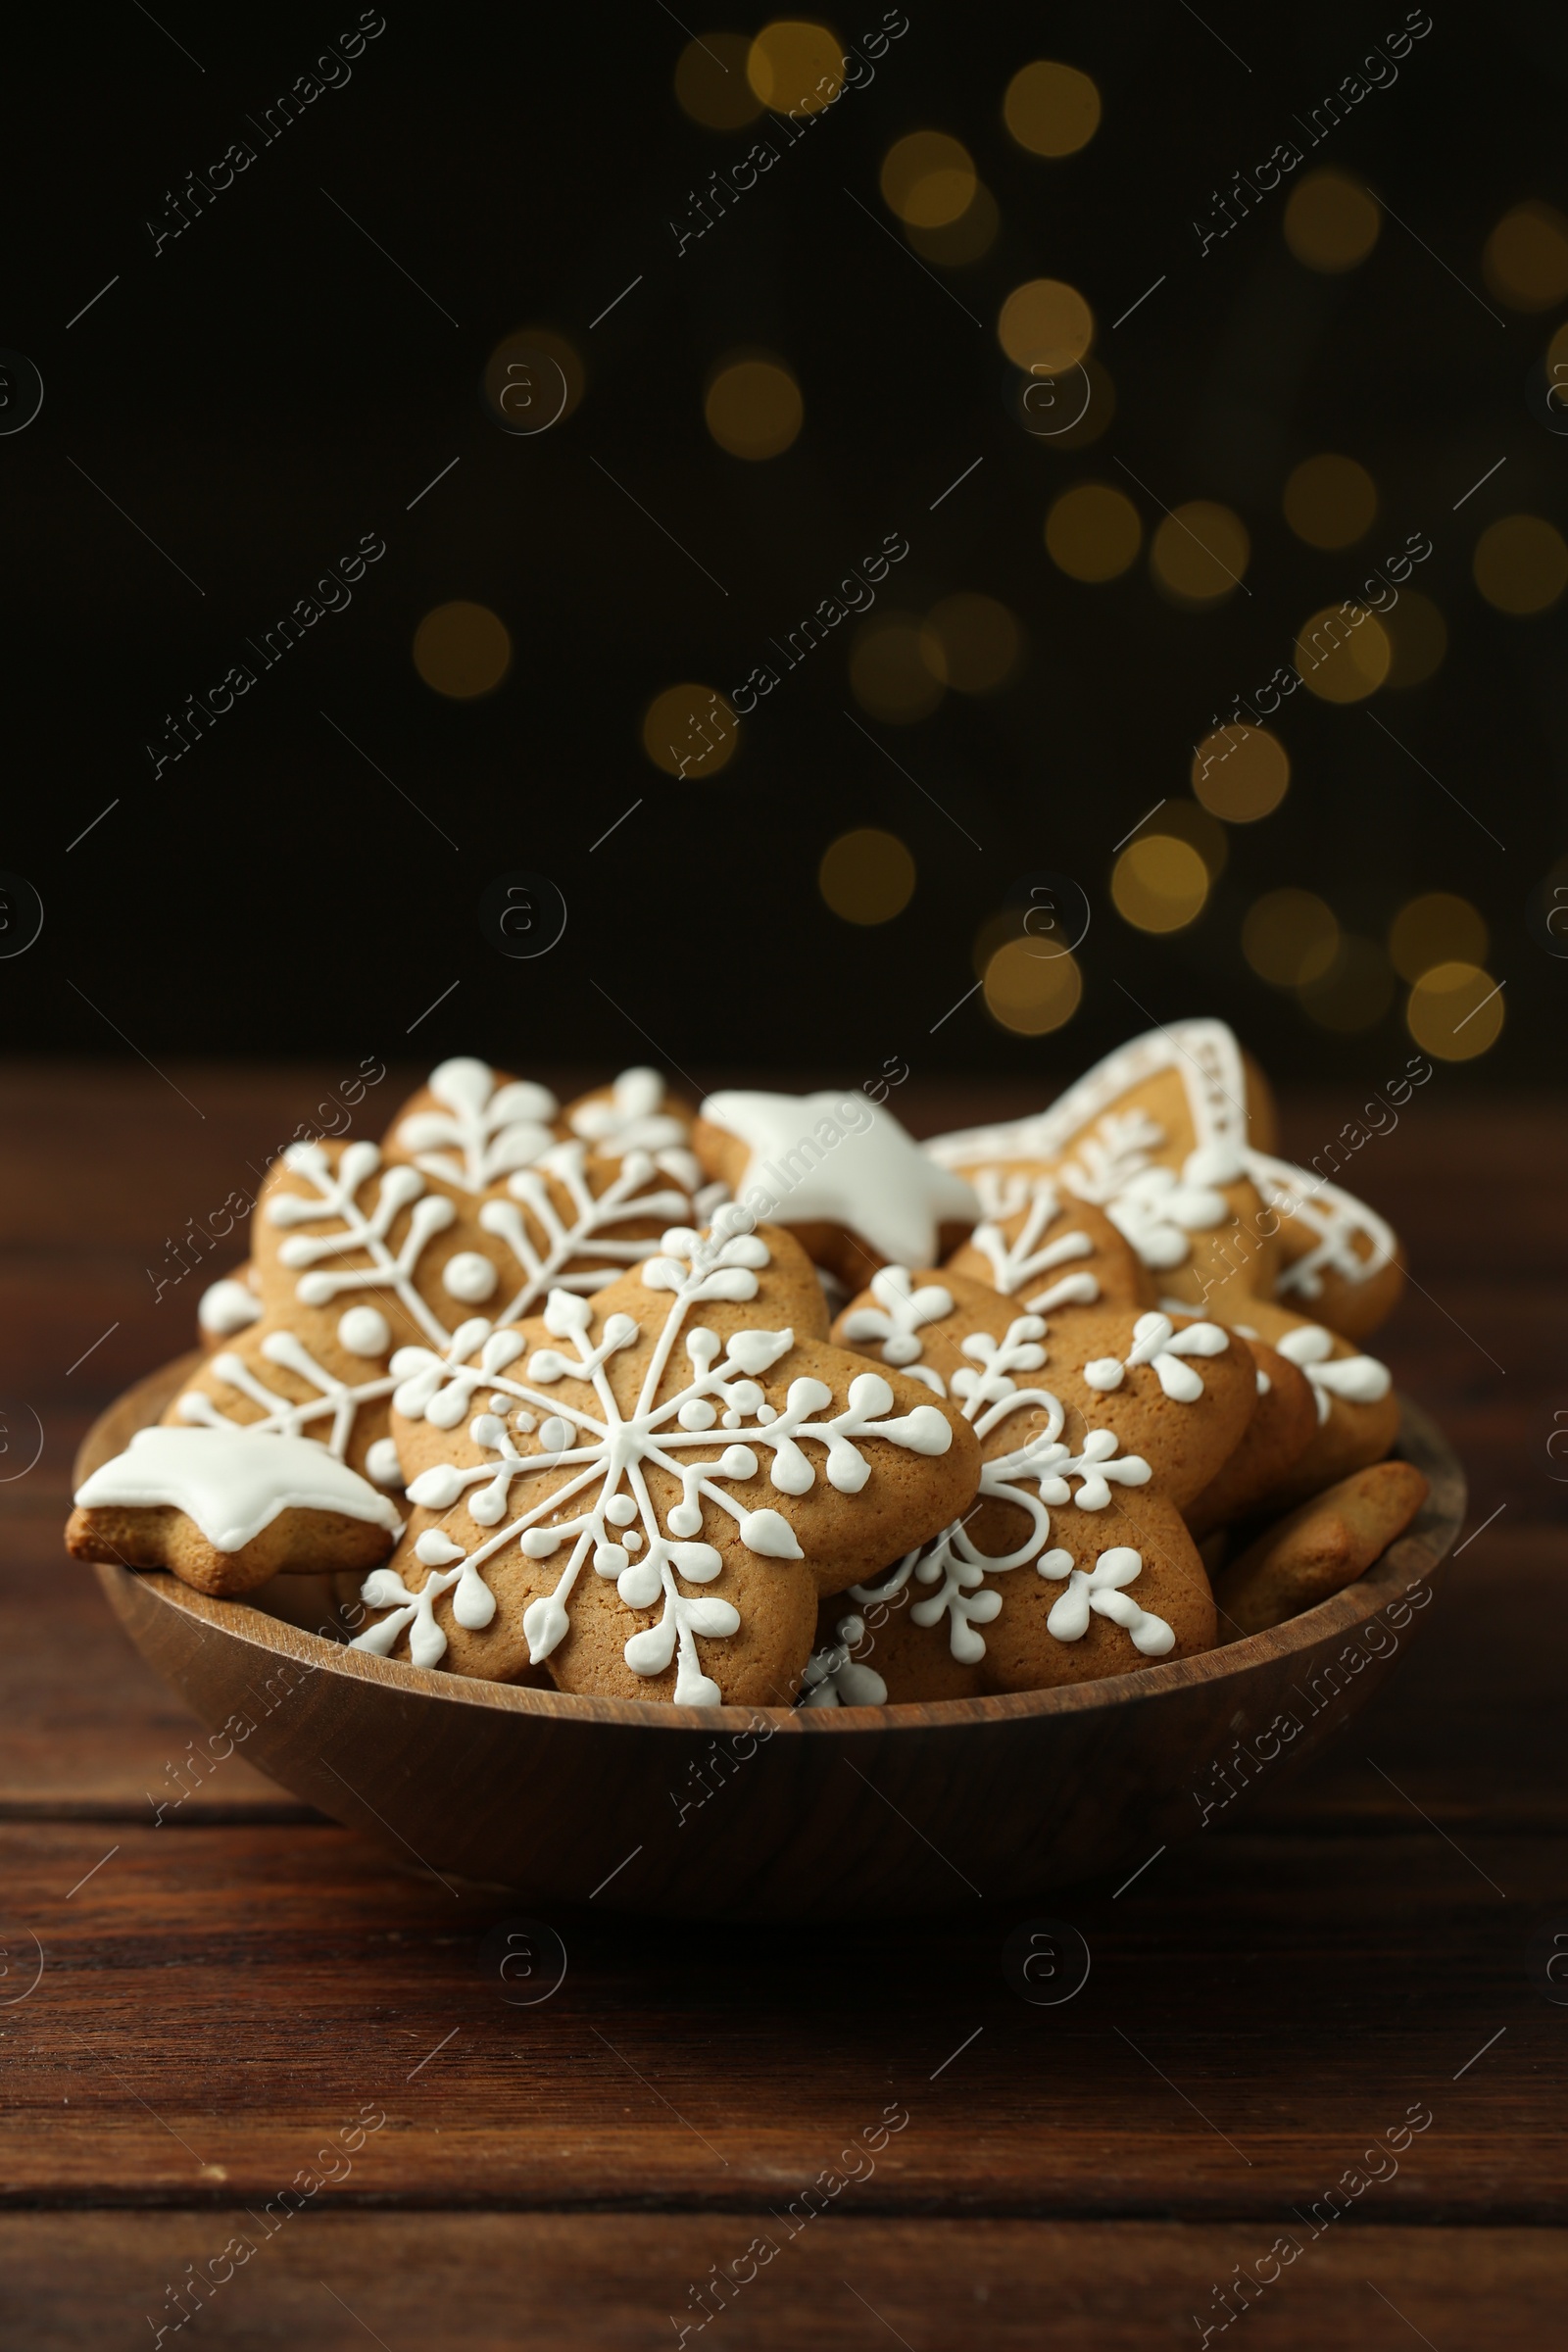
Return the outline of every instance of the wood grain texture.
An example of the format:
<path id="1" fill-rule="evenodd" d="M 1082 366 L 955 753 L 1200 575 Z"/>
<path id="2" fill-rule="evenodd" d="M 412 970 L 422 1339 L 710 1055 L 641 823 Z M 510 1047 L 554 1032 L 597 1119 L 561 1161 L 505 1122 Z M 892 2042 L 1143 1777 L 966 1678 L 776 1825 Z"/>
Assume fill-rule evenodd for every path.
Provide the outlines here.
<path id="1" fill-rule="evenodd" d="M 1127 2352 L 1146 2345 L 1200 2341 L 1194 2313 L 1217 2319 L 1214 2290 L 1265 2253 L 1278 2231 L 1253 2225 L 1184 2228 L 1155 2223 L 1066 2224 L 834 2218 L 789 2238 L 776 2223 L 745 2217 L 404 2214 L 312 2216 L 266 2236 L 240 2207 L 199 2216 L 0 2217 L 0 2324 L 24 2323 L 27 2352 L 101 2352 L 106 2345 L 151 2343 L 147 2315 L 174 2315 L 170 2289 L 234 2239 L 262 2242 L 205 2305 L 191 2339 L 251 2352 L 285 2342 L 300 2352 L 344 2352 L 353 2344 L 440 2345 L 444 2352 L 512 2352 L 520 2345 L 591 2345 L 614 2352 L 677 2345 L 680 2320 L 693 2352 L 716 2341 L 736 2352 L 787 2345 L 849 2352 L 901 2341 L 912 2351 Z M 1388 2352 L 1418 2341 L 1538 2352 L 1559 2339 L 1568 2256 L 1557 2232 L 1494 2228 L 1451 2233 L 1394 2225 L 1310 2236 L 1297 2224 L 1303 2252 L 1256 2303 L 1246 2339 L 1273 2347 L 1340 2345 Z M 746 2261 L 752 2241 L 778 2246 L 744 2287 L 719 2288 L 717 2267 Z M 51 2300 L 70 2278 L 71 2308 L 51 2312 Z"/>
<path id="2" fill-rule="evenodd" d="M 171 1070 L 205 1121 L 149 1071 L 30 1066 L 0 1071 L 0 1393 L 43 1417 L 43 1459 L 0 1496 L 0 2339 L 33 2348 L 149 2342 L 169 2285 L 225 2244 L 243 2197 L 258 2212 L 368 2098 L 388 2114 L 347 2180 L 321 2193 L 214 2299 L 190 2337 L 239 2345 L 408 2344 L 629 2346 L 678 2338 L 669 2321 L 894 2098 L 911 2118 L 876 2165 L 690 2343 L 950 2346 L 1196 2344 L 1215 2286 L 1254 2260 L 1413 2099 L 1435 2115 L 1392 2182 L 1366 2193 L 1248 2314 L 1249 2341 L 1282 2347 L 1546 2345 L 1561 2335 L 1568 2196 L 1561 2137 L 1568 2018 L 1530 1979 L 1531 1936 L 1568 1919 L 1561 1872 L 1568 1616 L 1561 1608 L 1568 1464 L 1546 1450 L 1568 1397 L 1559 1334 L 1568 1236 L 1558 1201 L 1568 1112 L 1549 1102 L 1446 1103 L 1443 1072 L 1343 1173 L 1402 1230 L 1417 1281 L 1376 1348 L 1454 1443 L 1472 1478 L 1471 1518 L 1409 1655 L 1357 1723 L 1290 1776 L 1277 1765 L 1132 1881 L 1103 1878 L 1028 1906 L 972 1902 L 934 1922 L 719 1931 L 550 1910 L 569 1966 L 553 1999 L 513 2010 L 478 1965 L 483 1933 L 519 1904 L 431 1876 L 299 1809 L 234 1754 L 196 1777 L 187 1760 L 207 1737 L 123 1642 L 90 1577 L 59 1551 L 72 1453 L 97 1409 L 188 1340 L 196 1274 L 154 1306 L 145 1268 L 288 1133 L 334 1072 Z M 1087 1936 L 1090 1981 L 1060 2008 L 1026 2007 L 1001 1972 L 1005 1936 L 1038 1909 Z M 894 1105 L 922 1131 L 1038 1107 L 1052 1087 L 929 1089 Z M 1307 1161 L 1357 1109 L 1351 1097 L 1286 1098 L 1286 1148 Z M 394 1073 L 367 1105 L 373 1134 L 401 1087 Z M 154 1829 L 153 1789 L 190 1788 Z"/>

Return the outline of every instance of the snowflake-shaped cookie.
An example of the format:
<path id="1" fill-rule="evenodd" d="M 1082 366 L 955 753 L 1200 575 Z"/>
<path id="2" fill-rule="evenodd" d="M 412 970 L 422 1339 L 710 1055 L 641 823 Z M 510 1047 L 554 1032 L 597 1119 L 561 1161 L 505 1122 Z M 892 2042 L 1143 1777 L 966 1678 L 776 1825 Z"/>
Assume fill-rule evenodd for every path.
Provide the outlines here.
<path id="1" fill-rule="evenodd" d="M 364 1599 L 381 1614 L 357 1645 L 501 1679 L 543 1662 L 562 1688 L 698 1703 L 787 1701 L 809 1652 L 816 1598 L 866 1573 L 895 1525 L 932 1534 L 975 1487 L 979 1452 L 958 1413 L 811 1336 L 826 1321 L 808 1260 L 786 1234 L 721 1210 L 710 1233 L 667 1232 L 662 1251 L 594 1301 L 558 1290 L 540 1321 L 496 1333 L 456 1372 L 416 1347 L 396 1357 L 395 1428 L 418 1512 L 391 1565 L 367 1583 Z"/>

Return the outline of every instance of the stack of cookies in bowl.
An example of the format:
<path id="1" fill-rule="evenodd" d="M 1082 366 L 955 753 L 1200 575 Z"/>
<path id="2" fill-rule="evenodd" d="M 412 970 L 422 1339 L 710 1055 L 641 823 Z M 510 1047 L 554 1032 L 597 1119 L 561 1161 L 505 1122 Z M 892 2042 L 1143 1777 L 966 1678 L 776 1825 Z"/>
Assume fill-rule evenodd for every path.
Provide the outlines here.
<path id="1" fill-rule="evenodd" d="M 258 1200 L 253 1259 L 203 1299 L 204 1353 L 163 1414 L 78 1489 L 67 1542 L 77 1557 L 168 1571 L 202 1592 L 270 1607 L 291 1578 L 331 1576 L 343 1627 L 358 1649 L 459 1677 L 696 1706 L 890 1706 L 1039 1690 L 1134 1672 L 1278 1625 L 1361 1575 L 1417 1514 L 1427 1482 L 1392 1452 L 1399 1418 L 1388 1371 L 1362 1345 L 1399 1293 L 1398 1244 L 1370 1209 L 1278 1157 L 1268 1090 L 1221 1023 L 1193 1020 L 1134 1041 L 1037 1117 L 918 1145 L 867 1095 L 715 1094 L 696 1109 L 641 1069 L 564 1106 L 543 1087 L 465 1057 L 441 1064 L 383 1139 L 292 1145 Z"/>

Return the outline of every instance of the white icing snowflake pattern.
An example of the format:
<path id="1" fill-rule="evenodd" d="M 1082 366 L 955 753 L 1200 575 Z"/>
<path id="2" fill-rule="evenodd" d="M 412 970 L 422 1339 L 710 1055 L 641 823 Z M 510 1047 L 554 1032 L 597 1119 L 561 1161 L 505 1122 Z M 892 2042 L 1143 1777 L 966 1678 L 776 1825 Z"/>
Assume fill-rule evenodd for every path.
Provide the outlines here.
<path id="1" fill-rule="evenodd" d="M 865 1604 L 888 1600 L 912 1581 L 938 1589 L 910 1605 L 911 1622 L 926 1628 L 949 1621 L 951 1653 L 962 1664 L 976 1664 L 987 1649 L 979 1627 L 993 1621 L 1003 1609 L 1003 1592 L 984 1586 L 984 1579 L 1034 1561 L 1043 1575 L 1066 1575 L 1075 1568 L 1071 1552 L 1059 1548 L 1043 1553 L 1051 1533 L 1050 1507 L 1069 1504 L 1090 1513 L 1107 1507 L 1114 1485 L 1137 1488 L 1150 1482 L 1152 1466 L 1139 1455 L 1119 1456 L 1116 1436 L 1105 1429 L 1088 1432 L 1079 1454 L 1059 1441 L 1066 1414 L 1058 1399 L 1045 1389 L 1017 1387 L 1013 1373 L 1038 1371 L 1046 1362 L 1046 1323 L 1036 1315 L 1013 1319 L 1002 1342 L 978 1332 L 965 1339 L 962 1348 L 978 1368 L 956 1371 L 952 1383 L 982 1445 L 1006 1417 L 1028 1406 L 1047 1413 L 1046 1426 L 1013 1451 L 983 1462 L 977 1505 L 925 1545 L 906 1555 L 880 1584 L 851 1587 L 852 1597 Z M 967 1534 L 967 1520 L 987 1499 L 1011 1503 L 1024 1513 L 1030 1525 L 1022 1543 L 1005 1555 L 982 1553 Z M 1047 1622 L 1056 1639 L 1071 1639 L 1054 1624 L 1060 1603 Z"/>
<path id="2" fill-rule="evenodd" d="M 520 1382 L 507 1372 L 525 1347 L 520 1333 L 499 1330 L 484 1345 L 480 1363 L 444 1379 L 419 1350 L 399 1350 L 399 1410 L 453 1428 L 480 1387 L 490 1390 L 490 1409 L 469 1424 L 471 1441 L 493 1459 L 473 1468 L 440 1463 L 412 1482 L 411 1500 L 445 1510 L 475 1487 L 468 1513 L 480 1526 L 495 1525 L 510 1511 L 512 1485 L 547 1469 L 573 1474 L 468 1552 L 436 1527 L 425 1530 L 414 1548 L 430 1573 L 416 1593 L 392 1569 L 375 1570 L 362 1589 L 367 1604 L 392 1611 L 354 1644 L 385 1656 L 406 1630 L 415 1663 L 434 1666 L 448 1646 L 433 1604 L 450 1590 L 457 1622 L 475 1631 L 492 1621 L 497 1603 L 481 1573 L 487 1561 L 514 1542 L 528 1559 L 546 1560 L 570 1544 L 569 1558 L 553 1592 L 532 1600 L 521 1619 L 532 1664 L 543 1662 L 569 1632 L 571 1594 L 588 1561 L 632 1609 L 664 1605 L 659 1621 L 629 1637 L 622 1653 L 635 1674 L 654 1677 L 676 1661 L 675 1703 L 712 1706 L 723 1696 L 697 1657 L 696 1637 L 729 1638 L 742 1622 L 730 1601 L 685 1593 L 677 1580 L 706 1585 L 722 1571 L 722 1554 L 700 1539 L 705 1501 L 734 1519 L 740 1543 L 759 1557 L 800 1561 L 805 1555 L 790 1523 L 773 1508 L 744 1509 L 719 1482 L 756 1478 L 760 1448 L 771 1452 L 770 1482 L 782 1494 L 806 1494 L 818 1476 L 799 1440 L 825 1444 L 827 1483 L 846 1495 L 860 1492 L 872 1474 L 856 1441 L 873 1437 L 927 1456 L 948 1451 L 953 1432 L 934 1404 L 889 1419 L 894 1392 L 875 1372 L 851 1379 L 846 1407 L 827 1421 L 814 1418 L 834 1401 L 831 1389 L 810 1376 L 792 1380 L 783 1409 L 768 1404 L 756 1379 L 795 1346 L 792 1330 L 741 1329 L 724 1342 L 702 1324 L 685 1330 L 689 1310 L 704 1300 L 747 1301 L 758 1294 L 757 1270 L 771 1262 L 766 1244 L 721 1212 L 710 1237 L 675 1228 L 641 1271 L 647 1290 L 673 1294 L 631 1413 L 622 1414 L 604 1367 L 641 1337 L 641 1326 L 628 1314 L 612 1314 L 595 1344 L 589 1302 L 563 1289 L 550 1294 L 545 1327 L 573 1349 L 535 1348 Z M 661 1402 L 654 1399 L 682 1331 L 692 1377 Z M 646 1482 L 652 1464 L 681 1484 L 662 1527 Z M 593 1388 L 598 1411 L 562 1403 L 546 1392 L 566 1377 Z M 539 1439 L 540 1452 L 519 1453 L 501 1413 L 514 1403 L 512 1428 Z M 581 1494 L 578 1515 L 546 1527 L 540 1522 Z M 710 1449 L 731 1429 L 747 1439 Z"/>
<path id="3" fill-rule="evenodd" d="M 647 1190 L 655 1177 L 655 1161 L 645 1150 L 626 1150 L 618 1172 L 603 1193 L 595 1197 L 584 1169 L 588 1148 L 583 1142 L 553 1143 L 532 1166 L 512 1175 L 507 1188 L 514 1199 L 486 1200 L 479 1212 L 480 1227 L 504 1241 L 524 1272 L 525 1280 L 496 1321 L 506 1324 L 518 1320 L 555 1287 L 589 1293 L 604 1288 L 650 1251 L 647 1240 L 615 1239 L 610 1229 L 634 1217 L 664 1219 L 686 1215 L 689 1204 L 684 1191 Z M 558 1213 L 545 1178 L 553 1177 L 566 1192 L 572 1208 L 569 1223 Z M 547 1237 L 544 1252 L 536 1250 L 515 1201 L 528 1211 Z M 566 1272 L 571 1258 L 584 1252 L 603 1262 Z"/>
<path id="4" fill-rule="evenodd" d="M 270 1387 L 241 1357 L 227 1350 L 215 1355 L 205 1370 L 262 1408 L 261 1417 L 243 1421 L 221 1411 L 214 1399 L 202 1391 L 185 1391 L 175 1406 L 182 1423 L 258 1436 L 309 1436 L 340 1460 L 345 1458 L 359 1408 L 391 1396 L 396 1386 L 396 1362 L 356 1383 L 345 1381 L 322 1366 L 294 1333 L 279 1329 L 262 1339 L 260 1352 L 270 1363 L 294 1373 L 316 1392 L 299 1401 Z M 340 1321 L 339 1336 L 353 1352 L 384 1358 L 392 1337 L 377 1309 L 351 1308 Z M 482 1318 L 466 1320 L 448 1343 L 444 1356 L 431 1359 L 453 1372 L 483 1343 L 491 1328 Z M 395 1444 L 386 1438 L 368 1447 L 367 1470 L 375 1484 L 393 1489 L 403 1484 Z M 380 1333 L 352 1328 L 356 1316 L 372 1318 Z"/>
<path id="5" fill-rule="evenodd" d="M 869 1287 L 877 1305 L 856 1309 L 844 1323 L 844 1336 L 852 1344 L 879 1343 L 882 1360 L 928 1385 L 939 1396 L 948 1394 L 941 1374 L 921 1361 L 924 1346 L 918 1335 L 921 1329 L 953 1313 L 954 1300 L 950 1292 L 940 1285 L 926 1285 L 916 1290 L 909 1269 L 891 1265 L 876 1272 Z"/>
<path id="6" fill-rule="evenodd" d="M 986 1216 L 970 1237 L 990 1263 L 992 1285 L 1002 1296 L 1012 1297 L 1038 1279 L 1093 1253 L 1093 1244 L 1087 1233 L 1070 1231 L 1043 1246 L 1041 1238 L 1062 1210 L 1060 1193 L 1051 1178 L 1030 1178 L 1017 1171 L 981 1168 L 972 1179 Z M 1066 1304 L 1093 1304 L 1101 1296 L 1099 1280 L 1085 1269 L 1062 1276 L 1026 1302 L 1031 1312 L 1047 1313 Z M 1028 1214 L 1013 1241 L 1008 1242 L 1001 1227 L 1027 1207 Z"/>
<path id="7" fill-rule="evenodd" d="M 1273 1342 L 1277 1351 L 1293 1362 L 1305 1374 L 1314 1396 L 1319 1425 L 1328 1419 L 1334 1397 L 1356 1403 L 1373 1403 L 1386 1397 L 1393 1382 L 1388 1366 L 1366 1354 L 1335 1357 L 1333 1336 L 1321 1326 L 1305 1324 L 1293 1329 Z"/>
<path id="8" fill-rule="evenodd" d="M 537 1158 L 556 1139 L 551 1123 L 559 1113 L 556 1098 L 549 1090 L 532 1082 L 514 1081 L 498 1086 L 495 1072 L 485 1063 L 469 1056 L 445 1060 L 430 1073 L 426 1087 L 443 1108 L 408 1114 L 396 1129 L 395 1138 L 421 1171 L 475 1194 Z"/>
<path id="9" fill-rule="evenodd" d="M 444 1347 L 450 1334 L 415 1286 L 414 1273 L 426 1243 L 455 1222 L 456 1206 L 446 1196 L 426 1193 L 424 1175 L 409 1164 L 383 1166 L 377 1146 L 363 1141 L 347 1144 L 335 1168 L 319 1142 L 291 1144 L 282 1155 L 283 1166 L 312 1185 L 315 1194 L 275 1194 L 267 1204 L 270 1223 L 285 1228 L 328 1225 L 326 1232 L 291 1231 L 277 1251 L 281 1264 L 300 1273 L 296 1291 L 304 1304 L 324 1305 L 343 1291 L 389 1289 L 430 1341 Z M 411 1209 L 410 1226 L 396 1254 L 386 1237 L 402 1209 Z M 372 1261 L 367 1267 L 326 1269 L 321 1262 L 362 1250 Z M 374 1208 L 368 1213 L 359 1206 L 358 1193 L 379 1172 Z"/>
<path id="10" fill-rule="evenodd" d="M 1147 1265 L 1165 1269 L 1185 1262 L 1190 1250 L 1189 1233 L 1217 1227 L 1230 1215 L 1229 1203 L 1214 1185 L 1240 1174 L 1210 1149 L 1190 1152 L 1180 1173 L 1152 1161 L 1152 1152 L 1166 1144 L 1165 1130 L 1140 1109 L 1106 1112 L 1078 1146 L 1078 1156 L 1062 1164 L 1060 1181 L 1080 1198 L 1101 1206 Z"/>
<path id="11" fill-rule="evenodd" d="M 1200 1322 L 1178 1332 L 1167 1314 L 1152 1309 L 1139 1316 L 1134 1328 L 1134 1345 L 1125 1358 L 1107 1357 L 1095 1359 L 1083 1367 L 1083 1379 L 1102 1394 L 1120 1388 L 1127 1370 L 1146 1365 L 1153 1371 L 1163 1394 L 1175 1401 L 1194 1402 L 1205 1393 L 1202 1378 L 1187 1357 L 1216 1357 L 1229 1347 L 1229 1333 L 1212 1322 Z"/>

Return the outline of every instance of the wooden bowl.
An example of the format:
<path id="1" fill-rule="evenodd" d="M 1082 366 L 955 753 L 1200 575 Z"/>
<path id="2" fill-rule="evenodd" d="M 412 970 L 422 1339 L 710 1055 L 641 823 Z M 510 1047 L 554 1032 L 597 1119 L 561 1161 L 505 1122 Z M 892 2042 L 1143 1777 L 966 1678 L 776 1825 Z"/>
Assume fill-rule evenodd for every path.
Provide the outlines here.
<path id="1" fill-rule="evenodd" d="M 517 1888 L 538 1904 L 599 1904 L 619 1911 L 745 1920 L 917 1914 L 984 1897 L 1012 1903 L 1093 1874 L 1129 1868 L 1212 1821 L 1231 1820 L 1250 1787 L 1314 1747 L 1363 1702 L 1406 1644 L 1466 1510 L 1463 1470 L 1435 1425 L 1405 1400 L 1397 1450 L 1425 1473 L 1432 1491 L 1417 1521 L 1361 1580 L 1285 1625 L 1200 1655 L 1049 1691 L 880 1709 L 685 1708 L 650 1701 L 599 1699 L 460 1678 L 348 1649 L 335 1623 L 327 1578 L 284 1577 L 243 1602 L 208 1597 L 165 1574 L 100 1566 L 95 1573 L 137 1647 L 211 1730 L 302 1799 L 436 1873 Z M 186 1357 L 128 1390 L 88 1433 L 76 1464 L 77 1482 L 161 1413 L 197 1359 Z"/>

